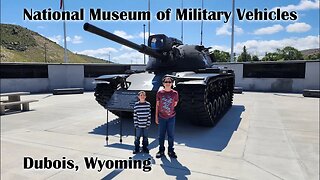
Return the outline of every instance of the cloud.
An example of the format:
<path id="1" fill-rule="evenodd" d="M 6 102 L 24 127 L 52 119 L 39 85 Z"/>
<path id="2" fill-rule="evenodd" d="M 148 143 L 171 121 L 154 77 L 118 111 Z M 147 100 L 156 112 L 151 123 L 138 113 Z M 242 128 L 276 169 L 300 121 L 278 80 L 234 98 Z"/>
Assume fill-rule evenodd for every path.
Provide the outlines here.
<path id="1" fill-rule="evenodd" d="M 145 35 L 146 43 L 147 43 L 148 37 L 148 31 L 147 33 L 146 31 L 144 35 L 144 32 L 140 32 L 138 36 L 138 37 L 143 39 Z M 154 33 L 150 32 L 150 35 L 154 35 Z"/>
<path id="2" fill-rule="evenodd" d="M 69 43 L 72 39 L 68 36 L 66 38 L 67 43 L 68 41 Z M 62 40 L 63 42 L 65 41 L 63 40 Z"/>
<path id="3" fill-rule="evenodd" d="M 295 24 L 291 24 L 286 27 L 286 31 L 289 32 L 305 32 L 310 30 L 311 28 L 312 27 L 308 24 L 304 23 L 293 23 Z"/>
<path id="4" fill-rule="evenodd" d="M 281 49 L 287 46 L 291 46 L 299 50 L 302 50 L 315 48 L 319 48 L 319 36 L 320 38 L 319 34 L 318 36 L 309 36 L 301 38 L 288 38 L 280 40 L 250 40 L 243 42 L 236 43 L 235 47 L 235 51 L 238 55 L 242 52 L 243 46 L 246 46 L 248 52 L 254 55 L 263 56 L 264 56 L 266 52 L 275 52 L 277 48 L 278 49 Z"/>
<path id="5" fill-rule="evenodd" d="M 144 37 L 144 35 L 145 35 L 146 41 L 147 43 L 148 37 L 148 32 L 145 32 L 146 33 L 144 34 L 144 32 L 141 32 L 138 34 L 132 35 L 128 34 L 124 31 L 119 30 L 115 30 L 113 33 L 116 35 L 121 37 L 125 39 L 135 39 L 139 38 L 143 39 Z M 154 33 L 150 33 L 150 35 L 154 35 Z"/>
<path id="6" fill-rule="evenodd" d="M 299 11 L 313 9 L 319 9 L 319 0 L 301 0 L 299 4 L 297 5 L 293 5 L 291 4 L 286 6 L 276 7 L 272 8 L 272 10 L 277 10 L 275 9 L 280 8 L 282 12 L 283 11 Z"/>
<path id="7" fill-rule="evenodd" d="M 113 33 L 116 35 L 121 37 L 125 39 L 131 39 L 135 38 L 135 37 L 126 33 L 125 31 L 115 30 Z"/>
<path id="8" fill-rule="evenodd" d="M 68 36 L 66 37 L 66 41 L 69 42 L 71 42 L 73 44 L 79 44 L 83 42 L 82 39 L 82 38 L 83 37 L 79 36 L 76 35 L 72 38 Z M 57 43 L 58 44 L 60 44 L 64 42 L 64 39 L 62 35 L 58 35 L 50 37 L 47 38 Z"/>
<path id="9" fill-rule="evenodd" d="M 135 50 L 131 48 L 124 45 L 121 45 L 120 49 L 118 50 L 123 51 L 133 51 Z"/>
<path id="10" fill-rule="evenodd" d="M 52 41 L 56 42 L 57 44 L 61 44 L 60 43 L 62 40 L 63 39 L 61 35 L 55 35 L 57 36 L 48 37 L 48 39 L 50 39 Z"/>
<path id="11" fill-rule="evenodd" d="M 112 60 L 113 62 L 121 64 L 143 64 L 143 54 L 139 52 L 135 51 L 133 52 L 129 52 L 121 53 L 121 55 L 113 57 Z M 147 56 L 146 57 L 147 59 Z"/>
<path id="12" fill-rule="evenodd" d="M 254 34 L 257 35 L 272 34 L 276 33 L 284 29 L 284 27 L 278 24 L 276 25 L 275 25 L 268 27 L 258 29 L 254 31 Z"/>
<path id="13" fill-rule="evenodd" d="M 224 23 L 222 26 L 217 28 L 216 31 L 216 35 L 231 35 L 231 28 L 232 28 L 230 24 L 231 23 Z M 241 34 L 243 33 L 243 29 L 235 25 L 235 26 L 234 30 L 236 34 Z"/>
<path id="14" fill-rule="evenodd" d="M 223 46 L 217 45 L 211 45 L 213 46 L 209 46 L 211 47 L 210 51 L 218 50 L 228 52 L 232 51 L 230 49 L 230 47 Z"/>
<path id="15" fill-rule="evenodd" d="M 107 60 L 109 59 L 109 54 L 111 57 L 112 53 L 116 53 L 119 51 L 114 48 L 108 47 L 104 48 L 102 48 L 91 50 L 89 50 L 79 51 L 75 53 L 82 54 L 95 57 L 98 58 L 104 59 Z"/>
<path id="16" fill-rule="evenodd" d="M 83 42 L 82 39 L 82 37 L 80 36 L 75 35 L 73 39 L 71 40 L 73 44 L 79 44 Z"/>
<path id="17" fill-rule="evenodd" d="M 84 54 L 90 56 L 107 60 L 109 60 L 109 54 L 110 56 L 110 60 L 113 62 L 121 64 L 132 64 L 130 63 L 137 64 L 143 64 L 143 54 L 137 51 L 131 49 L 125 46 L 121 46 L 118 50 L 114 48 L 109 47 L 91 50 L 86 50 L 77 52 L 75 53 Z M 148 59 L 148 56 L 146 56 L 146 59 Z"/>

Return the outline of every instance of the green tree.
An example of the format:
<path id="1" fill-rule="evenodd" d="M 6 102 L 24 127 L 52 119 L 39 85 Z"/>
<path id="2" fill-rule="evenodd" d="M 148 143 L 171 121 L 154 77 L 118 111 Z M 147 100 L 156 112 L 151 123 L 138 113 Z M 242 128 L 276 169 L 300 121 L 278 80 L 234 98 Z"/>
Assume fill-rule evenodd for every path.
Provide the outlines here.
<path id="1" fill-rule="evenodd" d="M 259 59 L 257 55 L 253 55 L 252 57 L 252 61 L 259 61 Z"/>
<path id="2" fill-rule="evenodd" d="M 230 54 L 228 52 L 217 50 L 213 50 L 215 51 L 210 52 L 210 56 L 213 61 L 216 62 L 228 62 L 230 58 Z"/>
<path id="3" fill-rule="evenodd" d="M 320 58 L 320 53 L 316 53 L 318 54 L 312 54 L 305 57 L 306 60 L 319 60 Z"/>
<path id="4" fill-rule="evenodd" d="M 289 46 L 286 47 L 280 50 L 279 49 L 277 50 L 279 55 L 281 56 L 281 59 L 286 60 L 303 60 L 303 56 L 301 52 L 293 47 Z"/>
<path id="5" fill-rule="evenodd" d="M 282 58 L 281 55 L 280 55 L 277 53 L 266 53 L 266 54 L 262 59 L 262 61 L 277 61 L 281 59 Z"/>
<path id="6" fill-rule="evenodd" d="M 243 51 L 239 56 L 237 60 L 239 61 L 237 62 L 244 62 L 251 61 L 251 55 L 247 52 L 246 47 L 245 45 L 243 48 Z"/>

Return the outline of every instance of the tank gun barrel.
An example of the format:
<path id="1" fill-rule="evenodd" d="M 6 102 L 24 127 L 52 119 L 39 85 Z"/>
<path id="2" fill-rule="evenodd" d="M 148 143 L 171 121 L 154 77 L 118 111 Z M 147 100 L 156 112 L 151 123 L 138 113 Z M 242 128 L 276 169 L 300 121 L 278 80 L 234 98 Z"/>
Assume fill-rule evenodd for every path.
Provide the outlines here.
<path id="1" fill-rule="evenodd" d="M 109 32 L 105 30 L 99 28 L 95 26 L 88 23 L 85 23 L 83 27 L 84 30 L 92 33 L 103 37 L 116 42 L 136 50 L 142 53 L 144 53 L 148 55 L 153 57 L 162 59 L 163 57 L 163 55 L 153 50 L 149 47 L 144 45 L 139 45 L 116 35 Z"/>

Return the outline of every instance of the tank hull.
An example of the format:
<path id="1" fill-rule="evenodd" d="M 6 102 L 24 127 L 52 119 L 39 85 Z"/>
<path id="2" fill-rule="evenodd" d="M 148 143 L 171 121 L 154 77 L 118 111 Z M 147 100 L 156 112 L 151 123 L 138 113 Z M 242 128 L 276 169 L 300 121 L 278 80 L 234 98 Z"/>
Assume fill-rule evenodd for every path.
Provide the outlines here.
<path id="1" fill-rule="evenodd" d="M 110 77 L 103 79 L 103 77 L 97 78 L 97 81 L 101 82 L 105 81 L 110 83 L 97 83 L 95 91 L 96 100 L 106 109 L 121 117 L 132 117 L 134 102 L 138 101 L 137 96 L 138 92 L 144 90 L 147 94 L 147 101 L 151 102 L 151 106 L 154 110 L 156 99 L 156 93 L 162 88 L 161 83 L 162 76 L 172 76 L 175 80 L 174 89 L 178 91 L 179 95 L 179 102 L 176 108 L 177 116 L 189 120 L 194 124 L 202 126 L 214 126 L 218 121 L 227 111 L 232 105 L 234 82 L 234 74 L 231 72 L 222 73 L 221 69 L 213 73 L 209 70 L 204 70 L 201 72 L 185 72 L 165 74 L 144 73 L 140 73 L 124 76 L 126 75 L 121 75 L 122 81 L 114 77 L 110 81 Z M 128 84 L 128 86 L 121 86 L 120 82 Z M 117 86 L 114 84 L 119 83 Z"/>

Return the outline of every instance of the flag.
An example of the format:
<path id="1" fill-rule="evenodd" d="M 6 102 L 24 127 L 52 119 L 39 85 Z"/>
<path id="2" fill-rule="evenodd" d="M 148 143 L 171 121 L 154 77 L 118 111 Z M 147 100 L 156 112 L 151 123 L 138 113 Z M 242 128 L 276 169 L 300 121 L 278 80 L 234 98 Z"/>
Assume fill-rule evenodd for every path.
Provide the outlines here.
<path id="1" fill-rule="evenodd" d="M 64 8 L 63 7 L 63 3 L 64 5 L 63 0 L 60 0 L 60 9 Z"/>

